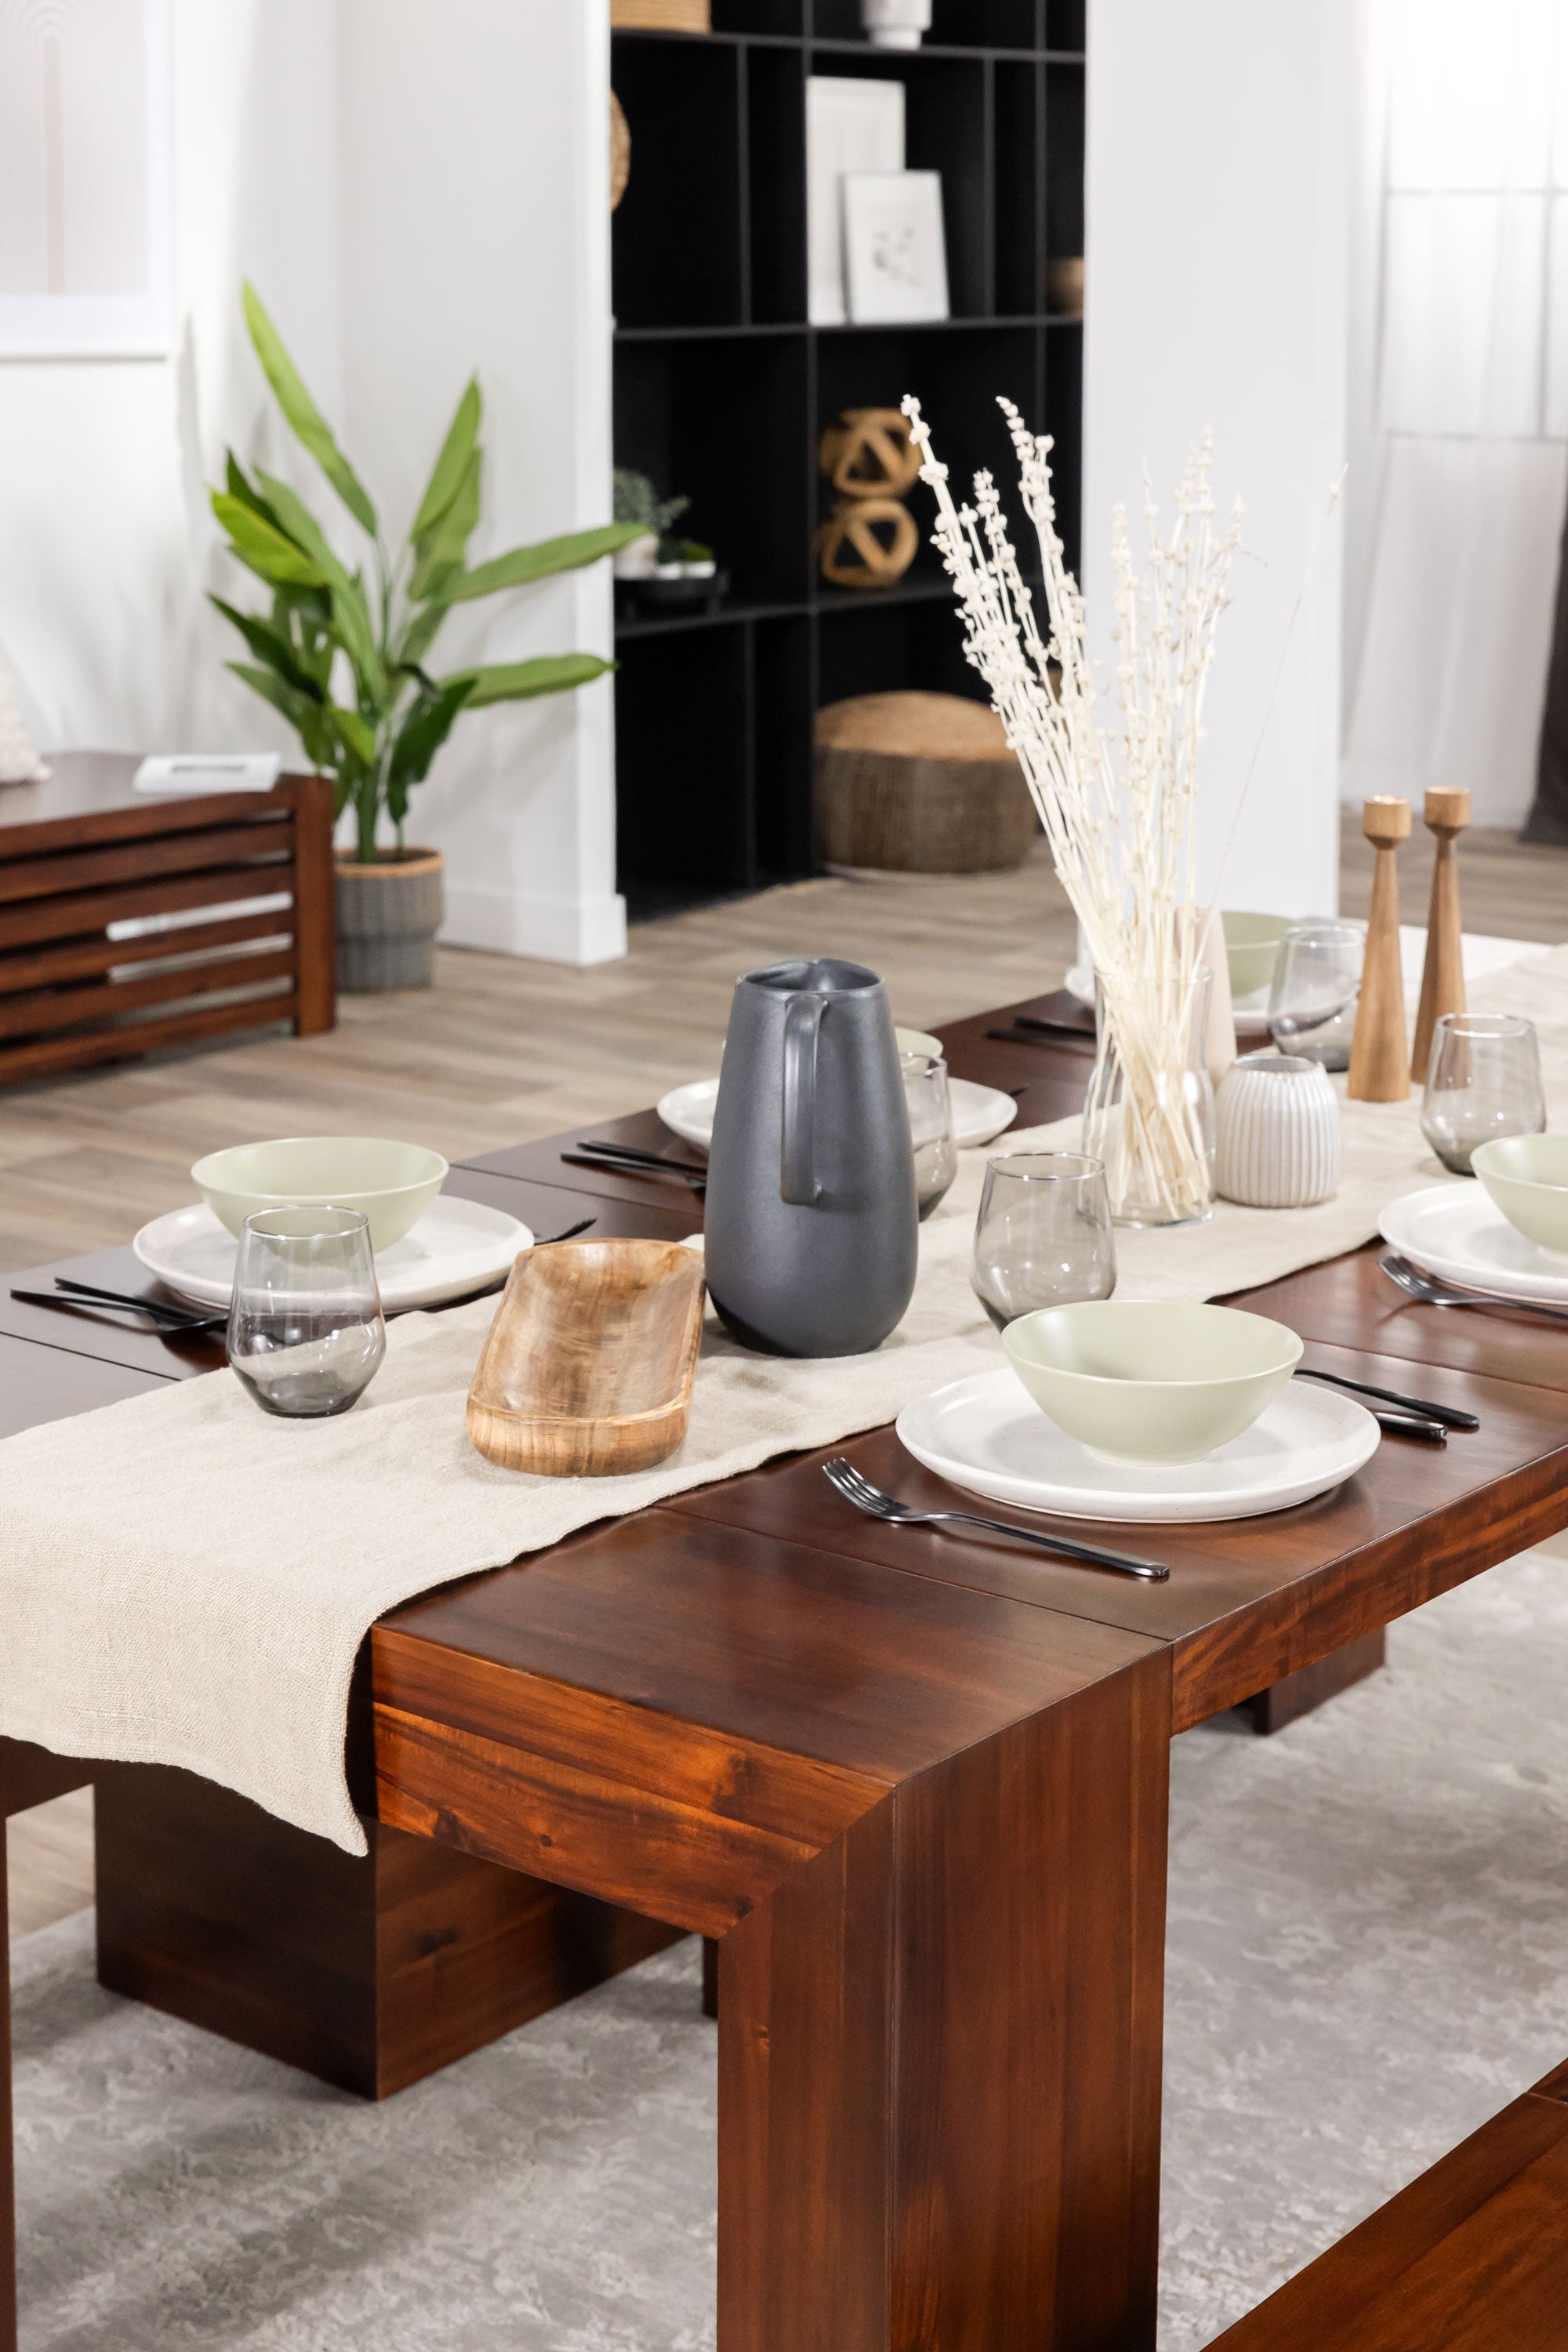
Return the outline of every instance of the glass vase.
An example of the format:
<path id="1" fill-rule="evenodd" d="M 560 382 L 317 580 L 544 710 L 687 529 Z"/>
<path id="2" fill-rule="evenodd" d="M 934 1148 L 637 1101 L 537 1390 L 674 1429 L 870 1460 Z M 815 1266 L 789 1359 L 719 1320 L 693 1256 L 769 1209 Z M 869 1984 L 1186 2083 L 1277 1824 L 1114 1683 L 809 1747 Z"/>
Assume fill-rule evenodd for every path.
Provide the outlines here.
<path id="1" fill-rule="evenodd" d="M 1194 976 L 1189 1002 L 1182 1004 L 1175 992 L 1146 1010 L 1110 1004 L 1099 978 L 1096 983 L 1096 1057 L 1084 1110 L 1082 1150 L 1104 1163 L 1112 1220 L 1125 1226 L 1174 1226 L 1204 1221 L 1213 1213 L 1215 1133 L 1214 1092 L 1205 1056 L 1213 973 L 1205 968 Z"/>

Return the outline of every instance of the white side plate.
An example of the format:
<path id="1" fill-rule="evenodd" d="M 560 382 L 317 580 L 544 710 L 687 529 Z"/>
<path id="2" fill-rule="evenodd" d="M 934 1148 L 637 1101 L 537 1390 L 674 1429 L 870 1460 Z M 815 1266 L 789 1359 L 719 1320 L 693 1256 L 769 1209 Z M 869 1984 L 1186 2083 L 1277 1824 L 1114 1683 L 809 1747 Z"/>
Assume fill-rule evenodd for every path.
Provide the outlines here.
<path id="1" fill-rule="evenodd" d="M 387 1312 L 444 1304 L 504 1276 L 515 1257 L 532 1244 L 533 1235 L 526 1225 L 494 1207 L 454 1196 L 439 1195 L 404 1238 L 375 1258 L 383 1307 Z M 231 1298 L 238 1244 L 204 1202 L 174 1212 L 148 1223 L 134 1236 L 134 1254 L 149 1271 L 183 1296 L 208 1307 L 226 1307 Z"/>
<path id="2" fill-rule="evenodd" d="M 911 1454 L 937 1475 L 973 1494 L 1041 1513 L 1109 1521 L 1210 1521 L 1245 1517 L 1291 1507 L 1335 1487 L 1360 1469 L 1376 1450 L 1381 1433 L 1373 1415 L 1352 1399 L 1305 1382 L 1290 1382 L 1250 1430 L 1198 1463 L 1183 1465 L 1121 1464 L 1094 1454 L 1064 1433 L 1035 1405 L 1012 1370 L 1006 1368 L 949 1385 L 907 1406 L 897 1419 L 897 1434 Z"/>
<path id="3" fill-rule="evenodd" d="M 960 1148 L 975 1148 L 994 1139 L 1016 1119 L 1018 1107 L 1013 1097 L 998 1090 L 959 1079 L 950 1079 L 950 1092 L 956 1140 Z M 710 1145 L 719 1079 L 708 1078 L 679 1087 L 661 1097 L 657 1107 L 660 1119 L 683 1139 L 705 1153 Z"/>
<path id="4" fill-rule="evenodd" d="M 1380 1233 L 1399 1253 L 1430 1273 L 1459 1284 L 1534 1302 L 1568 1306 L 1568 1257 L 1544 1249 L 1514 1228 L 1478 1181 L 1430 1188 L 1405 1196 L 1385 1207 L 1380 1221 Z"/>

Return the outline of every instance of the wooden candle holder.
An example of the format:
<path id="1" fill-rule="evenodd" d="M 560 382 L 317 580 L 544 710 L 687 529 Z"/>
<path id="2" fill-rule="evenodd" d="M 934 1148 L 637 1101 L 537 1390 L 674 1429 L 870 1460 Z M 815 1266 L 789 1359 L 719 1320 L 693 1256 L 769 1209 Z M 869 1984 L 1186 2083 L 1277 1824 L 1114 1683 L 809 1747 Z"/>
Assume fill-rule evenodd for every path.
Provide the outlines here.
<path id="1" fill-rule="evenodd" d="M 1399 936 L 1397 849 L 1412 832 L 1411 804 L 1403 799 L 1376 795 L 1363 803 L 1363 832 L 1377 852 L 1363 975 L 1347 1084 L 1350 1099 L 1378 1102 L 1406 1100 L 1410 1092 L 1410 1065 L 1406 1049 L 1405 1013 Z"/>
<path id="2" fill-rule="evenodd" d="M 1432 877 L 1426 954 L 1412 1058 L 1414 1076 L 1424 1084 L 1436 1025 L 1441 1016 L 1467 1009 L 1462 958 L 1462 927 L 1455 842 L 1471 819 L 1471 797 L 1468 788 L 1438 787 L 1426 792 L 1423 820 L 1437 842 Z"/>

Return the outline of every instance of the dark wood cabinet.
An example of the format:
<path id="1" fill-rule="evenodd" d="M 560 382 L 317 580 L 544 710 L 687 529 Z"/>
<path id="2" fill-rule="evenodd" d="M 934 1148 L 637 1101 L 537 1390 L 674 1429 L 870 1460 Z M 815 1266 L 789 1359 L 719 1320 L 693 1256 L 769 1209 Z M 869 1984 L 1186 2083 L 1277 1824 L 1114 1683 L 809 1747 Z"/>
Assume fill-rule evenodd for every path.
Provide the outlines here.
<path id="1" fill-rule="evenodd" d="M 820 580 L 814 539 L 834 499 L 817 467 L 820 434 L 843 410 L 921 398 L 956 478 L 987 464 L 1007 481 L 1015 472 L 995 396 L 1005 393 L 1055 441 L 1064 540 L 1076 565 L 1080 470 L 1082 320 L 1052 309 L 1048 263 L 1083 251 L 1083 0 L 935 0 L 932 31 L 918 52 L 875 50 L 861 33 L 858 0 L 714 0 L 711 36 L 622 32 L 614 37 L 614 82 L 632 131 L 632 177 L 614 221 L 616 460 L 692 503 L 677 529 L 715 548 L 730 588 L 716 610 L 652 615 L 626 597 L 616 624 L 619 878 L 635 917 L 811 873 L 812 720 L 818 706 L 852 694 L 918 687 L 979 695 L 964 660 L 950 589 L 926 538 L 932 508 L 925 490 L 910 495 L 923 542 L 911 571 L 891 590 L 843 590 Z M 805 90 L 812 75 L 895 79 L 905 85 L 908 165 L 942 173 L 952 318 L 931 325 L 814 327 L 806 321 Z"/>

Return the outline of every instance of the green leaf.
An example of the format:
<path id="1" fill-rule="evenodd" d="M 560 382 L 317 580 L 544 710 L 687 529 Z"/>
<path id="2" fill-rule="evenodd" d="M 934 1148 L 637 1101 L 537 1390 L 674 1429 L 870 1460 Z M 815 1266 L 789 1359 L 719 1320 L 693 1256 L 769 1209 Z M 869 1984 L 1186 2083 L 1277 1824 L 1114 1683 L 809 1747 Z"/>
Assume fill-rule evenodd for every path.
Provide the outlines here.
<path id="1" fill-rule="evenodd" d="M 251 340 L 285 417 L 305 448 L 315 458 L 351 512 L 373 537 L 379 530 L 375 509 L 308 393 L 254 288 L 247 281 L 243 288 L 243 307 Z"/>
<path id="2" fill-rule="evenodd" d="M 447 603 L 465 601 L 585 566 L 616 552 L 644 534 L 637 525 L 612 524 L 566 535 L 529 547 L 519 547 L 466 573 L 444 590 Z"/>
<path id="3" fill-rule="evenodd" d="M 425 780 L 434 758 L 472 692 L 473 681 L 469 677 L 458 677 L 437 688 L 433 694 L 422 693 L 413 706 L 395 742 L 388 771 L 389 784 L 411 785 Z"/>
<path id="4" fill-rule="evenodd" d="M 228 495 L 236 498 L 275 529 L 280 528 L 275 512 L 247 478 L 231 449 L 226 452 L 226 478 Z"/>
<path id="5" fill-rule="evenodd" d="M 259 661 L 270 667 L 297 692 L 320 704 L 325 700 L 321 685 L 302 666 L 290 641 L 258 617 L 244 614 L 221 598 L 209 594 L 208 601 L 237 629 Z"/>
<path id="6" fill-rule="evenodd" d="M 334 586 L 346 583 L 350 576 L 346 567 L 334 551 L 307 505 L 288 484 L 258 467 L 257 478 L 271 506 L 280 529 L 310 559 L 319 576 Z"/>
<path id="7" fill-rule="evenodd" d="M 408 588 L 411 600 L 420 604 L 433 595 L 440 595 L 444 603 L 447 582 L 461 574 L 468 541 L 479 520 L 482 457 L 478 448 L 469 453 L 457 491 L 425 547 Z"/>
<path id="8" fill-rule="evenodd" d="M 230 663 L 225 666 L 280 713 L 296 730 L 312 764 L 318 768 L 336 766 L 335 747 L 321 706 L 296 690 L 271 670 L 239 663 Z"/>
<path id="9" fill-rule="evenodd" d="M 329 706 L 331 716 L 349 749 L 368 767 L 374 767 L 377 760 L 377 747 L 374 730 L 360 715 L 333 703 Z"/>
<path id="10" fill-rule="evenodd" d="M 228 493 L 214 491 L 210 496 L 214 514 L 228 535 L 236 551 L 249 567 L 268 582 L 319 587 L 327 584 L 322 572 L 299 546 L 239 499 Z"/>
<path id="11" fill-rule="evenodd" d="M 443 598 L 427 604 L 411 618 L 396 648 L 395 656 L 400 665 L 416 667 L 424 660 L 447 615 L 447 606 Z"/>
<path id="12" fill-rule="evenodd" d="M 481 416 L 481 397 L 477 378 L 471 379 L 463 394 L 411 529 L 410 539 L 418 547 L 449 509 L 462 484 L 470 456 L 475 450 Z"/>
<path id="13" fill-rule="evenodd" d="M 454 674 L 439 682 L 445 689 L 466 678 L 473 683 L 466 707 L 478 708 L 497 702 L 525 699 L 575 689 L 616 669 L 616 664 L 586 655 L 574 654 L 558 656 L 539 657 L 516 663 L 487 666 Z"/>
<path id="14" fill-rule="evenodd" d="M 357 575 L 352 577 L 325 538 L 310 511 L 289 486 L 258 468 L 258 478 L 289 537 L 308 554 L 330 586 L 331 620 L 365 694 L 378 704 L 385 698 L 386 677 L 367 599 Z"/>

